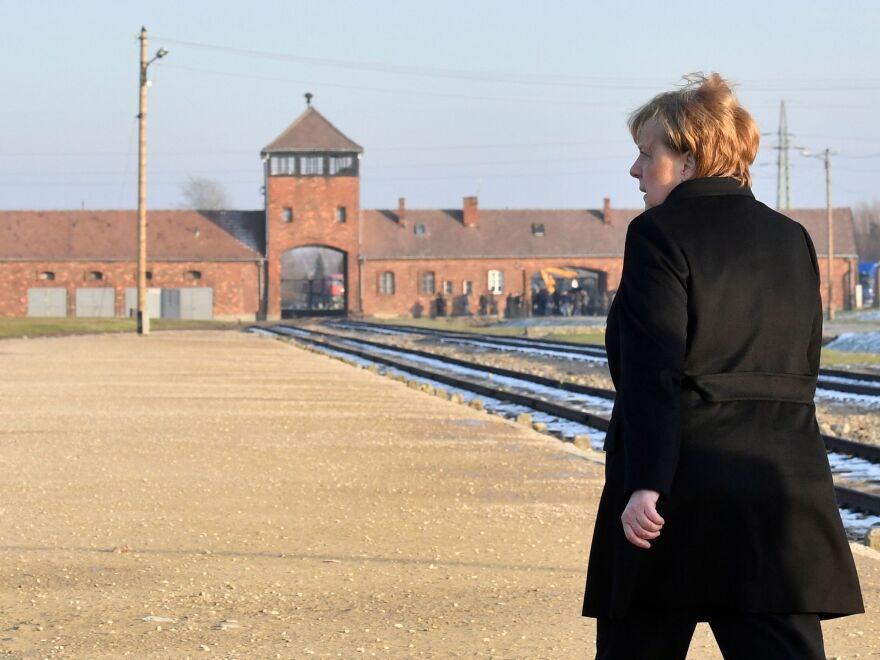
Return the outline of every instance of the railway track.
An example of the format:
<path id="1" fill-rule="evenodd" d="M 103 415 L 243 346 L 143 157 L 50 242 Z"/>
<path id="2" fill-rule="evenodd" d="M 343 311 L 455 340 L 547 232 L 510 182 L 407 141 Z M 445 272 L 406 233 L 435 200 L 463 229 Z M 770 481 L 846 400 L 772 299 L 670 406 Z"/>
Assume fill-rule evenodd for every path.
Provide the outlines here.
<path id="1" fill-rule="evenodd" d="M 567 342 L 532 338 L 499 336 L 421 328 L 403 325 L 381 324 L 347 320 L 326 324 L 331 328 L 386 334 L 431 336 L 443 341 L 462 343 L 506 350 L 519 349 L 531 352 L 548 353 L 564 357 L 573 357 L 607 364 L 607 357 L 604 347 Z"/>
<path id="2" fill-rule="evenodd" d="M 381 324 L 347 320 L 327 324 L 331 327 L 346 330 L 387 334 L 431 336 L 441 341 L 460 343 L 507 351 L 514 350 L 607 364 L 607 354 L 603 347 L 586 345 L 573 342 L 520 337 L 500 337 L 473 333 L 417 328 L 411 326 L 390 324 Z M 852 372 L 830 369 L 820 369 L 817 388 L 828 393 L 844 393 L 876 398 L 880 404 L 880 375 Z"/>
<path id="3" fill-rule="evenodd" d="M 414 376 L 429 384 L 468 393 L 473 397 L 484 397 L 488 407 L 495 407 L 497 412 L 514 417 L 522 412 L 537 413 L 536 422 L 543 414 L 549 429 L 567 440 L 578 434 L 590 436 L 595 449 L 599 449 L 607 428 L 614 397 L 614 391 L 555 380 L 511 370 L 487 366 L 419 350 L 396 347 L 381 343 L 295 327 L 279 325 L 270 328 L 250 327 L 251 331 L 290 338 L 326 352 L 345 356 L 365 364 L 376 364 L 395 372 Z M 846 476 L 846 485 L 835 485 L 839 506 L 874 516 L 880 516 L 880 448 L 836 437 L 823 435 L 833 470 Z"/>

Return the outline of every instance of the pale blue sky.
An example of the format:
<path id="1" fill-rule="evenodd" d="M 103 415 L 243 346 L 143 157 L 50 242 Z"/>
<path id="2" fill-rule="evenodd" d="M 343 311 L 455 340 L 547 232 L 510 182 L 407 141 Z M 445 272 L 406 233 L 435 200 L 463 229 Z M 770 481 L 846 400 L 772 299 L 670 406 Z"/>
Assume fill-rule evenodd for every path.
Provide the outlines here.
<path id="1" fill-rule="evenodd" d="M 0 109 L 0 208 L 135 208 L 138 29 L 149 29 L 151 53 L 164 45 L 170 56 L 151 65 L 149 207 L 172 208 L 181 205 L 180 184 L 191 174 L 220 180 L 237 208 L 262 208 L 260 150 L 304 110 L 303 93 L 311 90 L 316 108 L 364 148 L 361 193 L 364 208 L 394 208 L 402 195 L 410 208 L 459 207 L 463 196 L 478 193 L 482 208 L 597 208 L 608 195 L 615 207 L 639 207 L 641 196 L 627 172 L 635 152 L 625 126 L 626 113 L 691 70 L 716 70 L 740 84 L 739 95 L 766 133 L 776 134 L 780 99 L 787 101 L 789 126 L 797 144 L 840 152 L 834 159 L 834 202 L 840 206 L 880 198 L 875 182 L 880 174 L 880 45 L 880 2 L 856 1 L 631 2 L 458 0 L 201 1 L 0 0 L 0 79 L 6 84 Z M 822 162 L 791 153 L 793 206 L 824 206 L 825 198 Z M 767 135 L 753 171 L 757 197 L 773 205 L 776 198 L 775 135 Z M 242 55 L 231 48 L 276 55 Z M 222 46 L 213 49 L 179 42 Z"/>

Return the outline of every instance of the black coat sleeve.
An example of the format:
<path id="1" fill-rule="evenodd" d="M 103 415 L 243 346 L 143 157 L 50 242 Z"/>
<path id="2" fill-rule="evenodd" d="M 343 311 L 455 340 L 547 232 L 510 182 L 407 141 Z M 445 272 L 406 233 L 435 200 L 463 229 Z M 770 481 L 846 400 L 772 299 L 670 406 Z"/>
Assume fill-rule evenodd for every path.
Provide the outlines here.
<path id="1" fill-rule="evenodd" d="M 627 495 L 636 490 L 651 489 L 668 496 L 677 465 L 681 434 L 680 409 L 680 385 L 686 349 L 688 317 L 687 300 L 688 264 L 681 250 L 663 231 L 659 223 L 650 215 L 642 215 L 631 223 L 627 231 L 622 278 L 618 293 L 621 381 L 618 396 L 622 397 L 625 468 L 624 488 Z"/>
<path id="2" fill-rule="evenodd" d="M 810 369 L 810 373 L 818 376 L 820 365 L 820 359 L 823 324 L 823 308 L 820 289 L 821 281 L 818 259 L 813 242 L 807 230 L 801 224 L 801 229 L 803 233 L 812 264 L 812 268 L 816 279 L 816 286 L 815 305 L 807 358 Z"/>

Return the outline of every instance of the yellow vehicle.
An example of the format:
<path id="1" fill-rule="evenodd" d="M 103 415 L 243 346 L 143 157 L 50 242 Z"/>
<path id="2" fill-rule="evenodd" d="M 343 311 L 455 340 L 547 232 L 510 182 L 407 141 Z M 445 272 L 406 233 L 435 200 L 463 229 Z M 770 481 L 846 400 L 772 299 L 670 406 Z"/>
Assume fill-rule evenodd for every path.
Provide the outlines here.
<path id="1" fill-rule="evenodd" d="M 576 271 L 559 267 L 548 267 L 540 271 L 540 275 L 546 290 L 549 294 L 553 294 L 556 289 L 556 278 L 568 278 L 576 280 L 580 274 Z"/>

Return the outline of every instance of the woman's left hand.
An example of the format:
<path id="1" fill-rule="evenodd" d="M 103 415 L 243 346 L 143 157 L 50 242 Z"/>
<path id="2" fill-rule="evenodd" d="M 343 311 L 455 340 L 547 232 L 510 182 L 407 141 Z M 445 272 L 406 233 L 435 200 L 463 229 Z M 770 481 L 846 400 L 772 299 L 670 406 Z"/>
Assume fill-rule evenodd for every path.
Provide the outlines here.
<path id="1" fill-rule="evenodd" d="M 624 533 L 628 541 L 637 547 L 648 550 L 651 546 L 649 541 L 658 537 L 665 521 L 657 512 L 656 505 L 661 493 L 651 490 L 638 490 L 633 492 L 621 517 Z"/>

